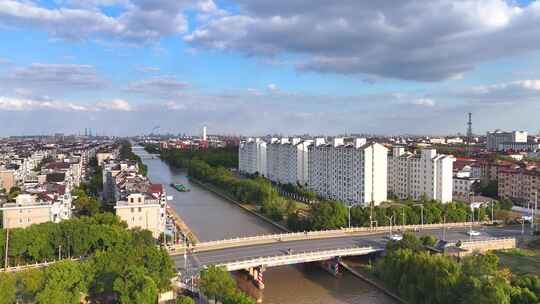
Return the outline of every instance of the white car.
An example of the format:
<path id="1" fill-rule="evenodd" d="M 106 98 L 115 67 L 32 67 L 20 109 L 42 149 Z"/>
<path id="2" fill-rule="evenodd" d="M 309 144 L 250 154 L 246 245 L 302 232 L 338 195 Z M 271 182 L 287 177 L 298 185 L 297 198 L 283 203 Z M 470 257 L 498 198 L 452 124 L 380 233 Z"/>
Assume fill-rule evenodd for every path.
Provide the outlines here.
<path id="1" fill-rule="evenodd" d="M 470 236 L 480 236 L 480 232 L 472 230 L 468 230 L 470 231 L 467 231 L 467 234 Z"/>
<path id="2" fill-rule="evenodd" d="M 399 241 L 403 239 L 403 236 L 399 234 L 391 234 L 393 235 L 389 235 L 388 238 L 389 240 L 394 241 Z"/>
<path id="3" fill-rule="evenodd" d="M 532 216 L 525 216 L 525 215 L 521 217 L 522 220 L 526 222 L 530 222 L 528 223 L 532 222 Z"/>

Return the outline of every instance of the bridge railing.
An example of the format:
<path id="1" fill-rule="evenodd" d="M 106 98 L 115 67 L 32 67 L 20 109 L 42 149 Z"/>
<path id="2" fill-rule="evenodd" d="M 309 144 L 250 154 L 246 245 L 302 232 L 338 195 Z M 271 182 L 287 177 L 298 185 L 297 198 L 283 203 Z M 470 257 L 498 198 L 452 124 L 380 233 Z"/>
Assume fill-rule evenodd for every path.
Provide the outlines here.
<path id="1" fill-rule="evenodd" d="M 73 258 L 69 259 L 65 259 L 59 260 L 47 261 L 40 263 L 21 265 L 19 265 L 11 267 L 4 268 L 0 268 L 0 272 L 17 272 L 32 269 L 47 267 L 53 264 L 63 261 L 79 261 L 83 258 Z"/>
<path id="2" fill-rule="evenodd" d="M 203 250 L 209 248 L 233 246 L 277 242 L 281 241 L 304 240 L 333 237 L 337 237 L 341 235 L 346 236 L 351 234 L 374 233 L 389 232 L 391 227 L 393 232 L 397 230 L 404 231 L 417 231 L 423 229 L 460 228 L 468 227 L 472 225 L 480 225 L 492 222 L 464 222 L 456 223 L 413 225 L 381 226 L 375 227 L 357 227 L 326 230 L 272 234 L 234 238 L 221 240 L 202 242 L 195 245 L 192 249 L 199 250 Z M 174 247 L 174 250 L 183 250 L 187 248 L 183 245 Z"/>
<path id="3" fill-rule="evenodd" d="M 373 253 L 372 252 L 380 251 L 383 249 L 370 246 L 365 247 L 357 247 L 339 248 L 330 250 L 310 251 L 301 252 L 290 254 L 285 254 L 243 259 L 225 263 L 216 264 L 216 266 L 222 266 L 226 268 L 230 271 L 242 269 L 245 269 L 256 266 L 275 266 L 279 265 L 292 264 L 291 262 L 298 263 L 328 259 L 333 257 L 342 256 L 346 256 Z"/>

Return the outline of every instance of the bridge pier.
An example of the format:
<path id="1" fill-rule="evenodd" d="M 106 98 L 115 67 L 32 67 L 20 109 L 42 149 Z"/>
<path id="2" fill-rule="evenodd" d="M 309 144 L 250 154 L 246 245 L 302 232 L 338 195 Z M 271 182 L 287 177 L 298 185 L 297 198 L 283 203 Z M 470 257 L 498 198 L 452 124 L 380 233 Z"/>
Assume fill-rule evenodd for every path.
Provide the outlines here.
<path id="1" fill-rule="evenodd" d="M 256 266 L 258 267 L 253 267 L 248 269 L 248 272 L 250 276 L 254 282 L 257 287 L 261 290 L 263 290 L 265 286 L 264 285 L 264 280 L 263 273 L 265 269 L 264 266 Z"/>
<path id="2" fill-rule="evenodd" d="M 341 257 L 336 257 L 329 260 L 324 260 L 319 262 L 319 264 L 322 268 L 335 277 L 339 276 L 340 274 L 340 265 Z"/>

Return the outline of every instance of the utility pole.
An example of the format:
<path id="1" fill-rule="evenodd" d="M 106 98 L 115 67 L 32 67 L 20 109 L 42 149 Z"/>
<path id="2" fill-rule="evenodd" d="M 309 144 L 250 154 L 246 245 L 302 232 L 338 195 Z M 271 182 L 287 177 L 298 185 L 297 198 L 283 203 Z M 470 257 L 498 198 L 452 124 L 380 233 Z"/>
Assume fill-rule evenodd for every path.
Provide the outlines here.
<path id="1" fill-rule="evenodd" d="M 491 222 L 493 225 L 494 221 L 494 205 L 492 200 L 491 202 Z"/>
<path id="2" fill-rule="evenodd" d="M 6 237 L 5 254 L 5 270 L 7 270 L 9 264 L 8 261 L 8 257 L 9 239 L 9 228 L 7 228 L 6 231 Z"/>
<path id="3" fill-rule="evenodd" d="M 446 241 L 446 225 L 445 227 L 446 221 L 446 215 L 444 215 L 443 218 L 443 241 Z"/>
<path id="4" fill-rule="evenodd" d="M 423 204 L 416 204 L 412 206 L 419 206 L 421 210 L 421 226 L 423 230 L 424 227 L 424 223 L 423 208 L 424 208 Z"/>
<path id="5" fill-rule="evenodd" d="M 351 228 L 351 211 L 352 205 L 349 204 L 347 207 L 348 209 L 348 228 Z"/>
<path id="6" fill-rule="evenodd" d="M 535 232 L 536 211 L 538 207 L 537 204 L 538 194 L 535 190 L 534 194 L 535 194 L 534 208 L 532 214 L 532 219 L 531 224 L 532 232 L 533 236 Z"/>

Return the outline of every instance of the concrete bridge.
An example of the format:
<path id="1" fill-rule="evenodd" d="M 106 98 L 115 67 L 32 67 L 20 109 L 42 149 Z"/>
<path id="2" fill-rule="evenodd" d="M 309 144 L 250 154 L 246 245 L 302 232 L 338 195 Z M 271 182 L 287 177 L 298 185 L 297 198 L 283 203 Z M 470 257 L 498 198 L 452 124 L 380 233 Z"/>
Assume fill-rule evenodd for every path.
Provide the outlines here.
<path id="1" fill-rule="evenodd" d="M 229 271 L 242 270 L 249 271 L 260 288 L 264 287 L 262 274 L 266 268 L 287 265 L 319 261 L 325 261 L 325 268 L 332 270 L 338 270 L 339 257 L 354 256 L 373 254 L 384 250 L 389 239 L 389 227 L 380 227 L 376 229 L 358 228 L 302 233 L 290 233 L 216 241 L 201 243 L 188 249 L 178 247 L 176 252 L 171 252 L 171 257 L 174 261 L 181 278 L 185 280 L 197 276 L 200 270 L 210 265 L 223 266 Z M 438 238 L 453 242 L 461 241 L 465 247 L 474 248 L 486 247 L 495 244 L 500 247 L 490 247 L 494 249 L 510 248 L 515 245 L 515 237 L 521 235 L 521 227 L 505 227 L 501 228 L 476 225 L 474 229 L 481 234 L 477 236 L 470 236 L 468 232 L 471 224 L 463 223 L 449 225 L 426 225 L 423 230 L 418 226 L 408 226 L 400 227 L 401 232 L 408 230 L 414 232 L 417 236 L 434 235 Z M 500 240 L 512 238 L 508 243 Z"/>

